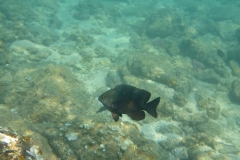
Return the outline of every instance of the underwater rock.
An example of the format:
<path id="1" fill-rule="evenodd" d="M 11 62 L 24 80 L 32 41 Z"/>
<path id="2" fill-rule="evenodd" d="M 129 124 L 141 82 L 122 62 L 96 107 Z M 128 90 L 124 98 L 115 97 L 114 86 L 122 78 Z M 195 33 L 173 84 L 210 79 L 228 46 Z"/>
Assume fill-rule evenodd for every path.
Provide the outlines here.
<path id="1" fill-rule="evenodd" d="M 196 28 L 194 27 L 189 27 L 185 29 L 184 34 L 186 37 L 192 38 L 196 38 L 198 36 L 198 32 Z"/>
<path id="2" fill-rule="evenodd" d="M 124 151 L 126 151 L 128 148 L 130 144 L 134 144 L 129 140 L 125 140 L 124 142 L 120 144 L 120 148 Z"/>
<path id="3" fill-rule="evenodd" d="M 182 85 L 177 86 L 175 89 L 176 91 L 182 94 L 187 98 L 192 90 L 193 86 L 192 82 L 190 81 L 184 81 L 184 82 L 180 84 Z"/>
<path id="4" fill-rule="evenodd" d="M 231 91 L 231 96 L 234 101 L 240 102 L 240 79 L 237 79 L 232 82 Z"/>
<path id="5" fill-rule="evenodd" d="M 94 56 L 92 56 L 94 55 L 86 51 L 82 50 L 79 52 L 79 55 L 83 58 L 84 62 L 91 62 Z"/>
<path id="6" fill-rule="evenodd" d="M 160 50 L 162 49 L 160 48 L 164 48 L 166 40 L 165 42 L 165 39 L 159 38 L 161 37 L 157 37 L 153 39 L 151 39 L 151 41 L 152 45 L 156 48 Z M 167 47 L 169 47 L 172 45 L 170 44 L 171 45 Z"/>
<path id="7" fill-rule="evenodd" d="M 232 70 L 232 74 L 240 78 L 240 67 L 238 63 L 234 60 L 230 60 L 229 63 L 229 65 Z"/>
<path id="8" fill-rule="evenodd" d="M 192 147 L 188 148 L 188 155 L 190 159 L 198 160 L 202 159 L 206 160 L 210 160 L 212 159 L 211 156 L 214 156 L 214 153 L 216 157 L 217 153 L 217 152 L 213 150 L 213 149 L 208 146 L 190 146 Z"/>
<path id="9" fill-rule="evenodd" d="M 138 76 L 149 78 L 154 80 L 161 76 L 161 75 L 165 73 L 164 70 L 160 69 L 156 72 L 153 68 L 155 68 L 157 65 L 156 61 L 153 61 L 154 57 L 155 59 L 155 60 L 160 58 L 158 56 L 156 57 L 152 55 L 143 55 L 141 56 L 135 56 L 127 61 L 127 66 L 129 71 L 135 75 Z"/>
<path id="10" fill-rule="evenodd" d="M 165 9 L 161 9 L 154 13 L 149 15 L 145 20 L 142 27 L 145 28 L 146 35 L 150 38 L 152 38 L 159 37 L 164 38 L 168 36 L 175 35 L 180 33 L 184 30 L 185 26 L 183 22 L 182 17 L 174 10 L 163 8 Z"/>
<path id="11" fill-rule="evenodd" d="M 211 103 L 208 103 L 207 107 L 206 111 L 207 109 L 207 114 L 209 118 L 214 119 L 218 119 L 218 118 L 220 114 L 220 105 L 213 101 L 209 102 Z"/>
<path id="12" fill-rule="evenodd" d="M 184 159 L 188 159 L 188 155 L 186 147 L 176 147 L 176 149 L 175 147 L 173 151 L 172 149 L 172 153 L 174 156 L 184 160 Z"/>
<path id="13" fill-rule="evenodd" d="M 108 58 L 104 58 L 100 60 L 100 64 L 103 66 L 107 67 L 111 67 L 112 63 L 110 59 Z"/>
<path id="14" fill-rule="evenodd" d="M 199 72 L 208 67 L 210 69 L 216 67 L 216 62 L 222 62 L 223 65 L 224 63 L 224 61 L 216 54 L 212 54 L 217 52 L 217 49 L 209 46 L 207 44 L 204 40 L 200 39 L 201 38 L 195 39 L 187 38 L 182 40 L 179 46 L 180 50 L 180 53 L 185 56 L 189 57 L 192 59 L 192 63 L 193 69 Z M 201 77 L 201 75 L 198 76 Z"/>
<path id="15" fill-rule="evenodd" d="M 40 44 L 47 46 L 49 46 L 54 43 L 59 39 L 59 37 L 58 33 L 57 33 L 44 25 L 41 25 L 37 23 L 31 23 L 27 25 L 27 33 L 24 32 L 25 36 L 23 37 L 19 37 L 18 40 L 24 39 L 24 40 L 26 39 L 35 43 Z"/>
<path id="16" fill-rule="evenodd" d="M 240 42 L 240 29 L 239 27 L 236 31 L 236 37 L 239 42 Z"/>
<path id="17" fill-rule="evenodd" d="M 190 126 L 196 126 L 197 125 L 206 123 L 209 119 L 206 114 L 207 113 L 196 113 L 189 118 L 191 118 L 190 121 Z"/>
<path id="18" fill-rule="evenodd" d="M 239 154 L 240 150 L 239 146 L 236 146 L 236 145 L 225 142 L 223 140 L 221 141 L 220 141 L 214 144 L 214 148 L 219 151 L 220 151 L 221 154 Z"/>
<path id="19" fill-rule="evenodd" d="M 118 68 L 118 70 L 117 70 L 119 74 L 121 77 L 122 78 L 125 76 L 131 76 L 132 75 L 128 69 L 126 65 L 123 66 Z"/>
<path id="20" fill-rule="evenodd" d="M 69 159 L 77 159 L 77 156 L 73 155 L 71 148 L 66 142 L 62 141 L 60 141 L 56 138 L 51 137 L 53 138 L 50 139 L 49 137 L 49 142 L 48 142 L 51 147 L 58 156 L 65 159 L 71 158 Z"/>
<path id="21" fill-rule="evenodd" d="M 83 83 L 78 80 L 68 67 L 64 66 L 56 66 L 52 65 L 33 68 L 31 64 L 30 68 L 26 67 L 18 68 L 14 76 L 14 82 L 8 78 L 8 85 L 2 86 L 4 78 L 0 77 L 1 98 L 5 104 L 1 110 L 0 118 L 4 120 L 0 122 L 9 125 L 5 122 L 10 118 L 15 121 L 17 116 L 20 116 L 23 121 L 16 121 L 16 125 L 21 125 L 34 126 L 34 130 L 43 136 L 47 142 L 43 142 L 51 146 L 48 152 L 54 152 L 59 157 L 66 159 L 118 159 L 120 156 L 130 160 L 133 155 L 138 159 L 168 159 L 168 154 L 159 146 L 155 143 L 146 139 L 140 134 L 137 125 L 126 122 L 122 122 L 118 124 L 113 123 L 106 118 L 106 112 L 96 113 L 99 105 L 91 94 L 90 96 L 84 87 Z M 10 117 L 5 117 L 5 105 L 10 106 L 19 106 L 15 108 L 9 107 L 6 113 L 11 113 L 14 118 Z M 14 109 L 15 112 L 10 112 L 10 109 Z M 52 155 L 49 159 L 55 160 Z M 16 82 L 20 87 L 16 88 Z M 44 148 L 42 153 L 45 154 Z M 9 123 L 13 124 L 10 120 Z M 5 92 L 3 96 L 3 91 Z"/>
<path id="22" fill-rule="evenodd" d="M 77 140 L 78 136 L 78 134 L 73 132 L 70 132 L 66 134 L 65 137 L 66 137 L 68 141 L 73 141 Z"/>
<path id="23" fill-rule="evenodd" d="M 38 53 L 39 51 L 40 50 L 36 47 L 27 47 L 26 49 L 29 53 L 34 55 Z"/>
<path id="24" fill-rule="evenodd" d="M 184 96 L 183 94 L 176 92 L 175 93 L 173 97 L 174 101 L 176 104 L 177 105 L 181 107 L 184 107 L 187 102 L 187 100 Z"/>
<path id="25" fill-rule="evenodd" d="M 195 127 L 196 131 L 201 132 L 203 132 L 207 134 L 208 135 L 214 136 L 216 135 L 220 135 L 224 133 L 223 130 L 224 132 L 224 128 L 217 122 L 210 120 L 205 123 L 200 124 Z"/>
<path id="26" fill-rule="evenodd" d="M 111 20 L 114 22 L 117 22 L 117 19 L 121 17 L 121 11 L 119 7 L 114 6 L 110 6 L 105 8 L 104 7 L 105 13 L 105 14 L 110 16 L 108 20 L 108 21 Z"/>
<path id="27" fill-rule="evenodd" d="M 90 17 L 86 11 L 84 14 L 84 11 L 80 11 L 82 12 L 78 11 L 73 14 L 73 18 L 77 19 L 78 20 L 89 20 L 90 18 Z"/>
<path id="28" fill-rule="evenodd" d="M 197 28 L 196 28 L 200 36 L 201 34 L 201 36 L 209 33 L 210 33 L 216 36 L 222 37 L 220 30 L 220 28 L 216 22 L 209 18 L 202 18 L 199 20 L 199 24 L 197 26 Z"/>
<path id="29" fill-rule="evenodd" d="M 236 63 L 240 64 L 240 53 L 239 55 L 240 51 L 240 47 L 238 44 L 237 46 L 228 48 L 227 53 L 227 58 L 229 59 L 226 59 L 230 62 L 233 61 L 238 62 Z M 231 68 L 231 66 L 229 62 L 229 64 Z"/>
<path id="30" fill-rule="evenodd" d="M 180 128 L 175 126 L 171 124 L 162 125 L 160 122 L 160 125 L 156 124 L 155 131 L 158 133 L 165 134 L 169 133 L 170 134 L 174 134 L 182 136 L 184 135 L 184 133 Z"/>
<path id="31" fill-rule="evenodd" d="M 99 1 L 91 0 L 86 0 L 82 1 L 79 1 L 77 5 L 73 7 L 76 11 L 73 13 L 73 17 L 78 20 L 87 20 L 91 17 L 90 16 L 94 15 L 98 13 L 102 7 L 101 3 Z"/>
<path id="32" fill-rule="evenodd" d="M 34 35 L 30 35 L 34 33 L 30 33 L 30 28 L 28 28 L 27 23 L 22 21 L 16 20 L 18 21 L 9 21 L 6 23 L 2 23 L 2 26 L 1 24 L 0 29 L 4 31 L 5 32 L 1 32 L 0 37 L 6 44 L 9 43 L 10 43 L 16 40 L 24 39 L 33 40 Z"/>
<path id="33" fill-rule="evenodd" d="M 9 63 L 6 51 L 2 49 L 0 49 L 0 58 L 1 56 L 0 61 L 0 66 L 3 65 L 7 64 L 8 63 Z"/>
<path id="34" fill-rule="evenodd" d="M 186 57 L 180 57 L 182 58 L 176 57 L 174 57 L 174 58 L 169 61 L 171 61 L 171 65 L 173 65 L 173 68 L 169 70 L 168 69 L 172 67 L 170 67 L 165 69 L 165 66 L 164 69 L 168 72 L 159 79 L 159 82 L 161 82 L 167 85 L 172 88 L 173 88 L 177 91 L 178 91 L 185 95 L 184 96 L 188 97 L 189 94 L 191 89 L 191 82 L 193 77 L 192 66 L 190 58 Z"/>
<path id="35" fill-rule="evenodd" d="M 69 55 L 73 53 L 74 52 L 69 51 L 69 49 L 61 49 L 63 50 L 58 50 L 58 53 L 62 55 Z"/>
<path id="36" fill-rule="evenodd" d="M 5 44 L 0 38 L 0 49 L 3 50 L 5 49 Z"/>
<path id="37" fill-rule="evenodd" d="M 213 6 L 208 14 L 211 15 L 211 19 L 217 22 L 227 20 L 233 19 L 231 20 L 236 20 L 237 18 L 236 14 L 239 14 L 240 13 L 237 7 L 235 7 L 234 3 L 229 1 L 229 4 L 225 4 Z M 221 11 L 220 13 L 218 12 Z"/>
<path id="38" fill-rule="evenodd" d="M 121 79 L 125 82 L 123 83 L 130 84 L 131 84 L 135 86 L 140 86 L 143 82 L 138 78 L 132 75 L 129 75 L 125 76 Z"/>
<path id="39" fill-rule="evenodd" d="M 30 20 L 31 18 L 32 22 L 34 19 L 35 21 L 38 16 L 34 10 L 36 8 L 30 5 L 29 4 L 29 3 L 24 1 L 22 2 L 16 2 L 8 1 L 7 3 L 3 2 L 1 3 L 0 7 L 1 13 L 5 15 L 6 18 L 10 21 L 25 21 L 25 22 Z M 24 7 L 20 6 L 22 5 L 26 6 Z"/>
<path id="40" fill-rule="evenodd" d="M 164 140 L 158 141 L 158 145 L 159 145 L 165 149 L 170 151 L 177 147 L 181 141 L 181 137 L 175 134 L 172 134 L 168 133 L 163 135 L 166 137 Z"/>
<path id="41" fill-rule="evenodd" d="M 66 37 L 66 41 L 71 40 L 71 41 L 75 41 L 76 43 L 76 47 L 82 49 L 80 48 L 84 48 L 86 46 L 90 46 L 95 41 L 93 36 L 86 34 L 77 33 L 74 33 L 70 34 L 70 35 Z"/>
<path id="42" fill-rule="evenodd" d="M 129 40 L 132 46 L 136 49 L 142 49 L 144 41 L 143 43 L 143 41 L 141 37 L 135 33 L 131 33 L 133 34 L 130 34 L 130 39 Z"/>
<path id="43" fill-rule="evenodd" d="M 195 60 L 197 59 L 192 59 L 192 66 L 194 70 L 198 72 L 202 72 L 203 71 L 205 67 L 204 64 L 199 61 Z"/>
<path id="44" fill-rule="evenodd" d="M 30 151 L 35 158 L 36 156 L 36 160 L 44 160 L 44 157 L 39 153 L 43 153 L 42 152 L 39 146 L 32 146 L 30 149 Z"/>
<path id="45" fill-rule="evenodd" d="M 225 62 L 227 60 L 227 56 L 228 56 L 226 51 L 225 51 L 222 49 L 218 48 L 217 51 L 218 56 L 221 57 Z"/>
<path id="46" fill-rule="evenodd" d="M 186 111 L 182 110 L 183 111 L 174 112 L 174 114 L 172 116 L 175 121 L 181 122 L 185 124 L 188 124 L 191 120 L 190 116 Z"/>
<path id="47" fill-rule="evenodd" d="M 216 63 L 214 67 L 215 70 L 217 74 L 219 74 L 222 78 L 226 78 L 230 77 L 231 73 L 230 73 L 228 68 L 226 67 L 225 63 Z"/>
<path id="48" fill-rule="evenodd" d="M 220 113 L 220 105 L 217 103 L 216 102 L 214 99 L 210 98 L 209 98 L 205 100 L 201 100 L 197 102 L 197 107 L 202 108 L 200 109 L 205 109 L 207 112 L 208 117 L 212 119 L 217 119 L 219 117 Z"/>
<path id="49" fill-rule="evenodd" d="M 59 19 L 58 17 L 54 16 L 55 17 L 51 17 L 49 20 L 49 27 L 55 29 L 60 29 L 62 25 L 62 23 Z"/>
<path id="50" fill-rule="evenodd" d="M 195 133 L 187 135 L 182 139 L 182 144 L 186 147 L 188 147 L 200 145 L 204 145 L 208 146 L 212 148 L 214 148 L 214 144 L 216 143 L 213 137 L 214 136 L 210 136 L 204 133 L 199 133 L 195 132 Z"/>
<path id="51" fill-rule="evenodd" d="M 170 151 L 177 147 L 180 143 L 182 139 L 180 135 L 183 135 L 184 133 L 181 129 L 165 121 L 160 121 L 158 122 L 152 123 L 143 125 L 141 128 L 142 133 L 144 134 L 146 138 L 154 140 L 159 146 L 164 149 Z"/>
<path id="52" fill-rule="evenodd" d="M 210 83 L 212 84 L 216 84 L 221 83 L 221 78 L 215 71 L 211 69 L 206 69 L 208 70 L 205 70 L 195 77 L 198 77 L 196 78 L 204 82 Z"/>
<path id="53" fill-rule="evenodd" d="M 1 12 L 0 13 L 0 22 L 4 21 L 5 19 L 6 21 L 6 16 Z"/>
<path id="54" fill-rule="evenodd" d="M 180 44 L 179 49 L 180 47 L 180 53 L 186 56 L 188 56 L 192 58 L 200 60 L 203 59 L 203 58 L 207 53 L 205 46 L 200 40 L 196 39 L 197 40 L 193 39 L 187 38 L 189 39 L 184 39 Z"/>
<path id="55" fill-rule="evenodd" d="M 0 158 L 1 160 L 12 159 L 22 160 L 23 159 L 30 159 L 43 160 L 48 157 L 49 158 L 55 160 L 57 159 L 55 155 L 50 152 L 49 151 L 45 152 L 47 150 L 51 150 L 45 139 L 41 138 L 39 135 L 34 132 L 31 132 L 31 136 L 29 135 L 22 136 L 21 134 L 15 131 L 13 131 L 9 128 L 3 127 L 0 126 Z M 23 132 L 24 127 L 26 130 L 25 126 L 22 126 L 23 128 L 19 128 L 19 132 Z"/>
<path id="56" fill-rule="evenodd" d="M 167 102 L 162 103 L 161 107 L 158 107 L 158 110 L 161 112 L 159 113 L 164 115 L 162 116 L 172 116 L 174 112 L 173 104 L 171 102 L 167 101 Z"/>
<path id="57" fill-rule="evenodd" d="M 106 78 L 106 83 L 108 87 L 113 88 L 117 85 L 122 83 L 121 79 L 117 71 L 113 70 L 110 70 L 107 75 Z M 128 83 L 131 84 L 133 83 Z"/>
<path id="58" fill-rule="evenodd" d="M 208 85 L 205 89 L 204 87 L 199 89 L 195 92 L 195 99 L 197 103 L 197 107 L 201 108 L 206 109 L 206 107 L 199 103 L 206 102 L 207 100 L 207 99 L 213 96 L 213 88 L 209 86 Z"/>
<path id="59" fill-rule="evenodd" d="M 29 58 L 29 60 L 38 61 L 45 60 L 51 53 L 51 51 L 42 51 L 38 52 L 36 55 L 31 55 L 27 58 Z"/>
<path id="60" fill-rule="evenodd" d="M 96 47 L 95 48 L 95 53 L 97 57 L 111 57 L 112 55 L 112 53 L 106 48 L 102 46 L 98 46 Z"/>
<path id="61" fill-rule="evenodd" d="M 175 56 L 179 54 L 180 51 L 178 46 L 177 42 L 174 41 L 170 39 L 168 39 L 164 41 L 164 47 L 167 53 L 171 55 L 171 56 Z"/>
<path id="62" fill-rule="evenodd" d="M 50 66 L 39 68 L 31 68 L 30 72 L 28 68 L 23 68 L 17 72 L 15 76 L 17 81 L 16 82 L 21 86 L 14 90 L 9 90 L 4 94 L 3 99 L 5 103 L 11 106 L 17 106 L 21 105 L 17 111 L 19 115 L 25 116 L 27 111 L 27 113 L 29 120 L 37 122 L 43 122 L 47 119 L 50 121 L 59 121 L 64 119 L 61 117 L 66 117 L 67 113 L 63 110 L 59 109 L 63 104 L 66 110 L 70 106 L 65 104 L 69 102 L 66 95 L 68 91 L 69 95 L 75 96 L 79 92 L 83 97 L 87 95 L 84 89 L 83 84 L 79 83 L 76 77 L 72 74 L 71 70 L 67 67 L 61 66 L 56 66 L 50 65 Z M 6 86 L 11 88 L 16 83 Z M 72 109 L 76 104 L 71 104 Z M 27 79 L 25 81 L 25 77 L 32 77 Z M 26 97 L 33 97 L 30 99 Z M 73 91 L 75 94 L 72 95 Z M 75 86 L 72 85 L 75 84 Z"/>

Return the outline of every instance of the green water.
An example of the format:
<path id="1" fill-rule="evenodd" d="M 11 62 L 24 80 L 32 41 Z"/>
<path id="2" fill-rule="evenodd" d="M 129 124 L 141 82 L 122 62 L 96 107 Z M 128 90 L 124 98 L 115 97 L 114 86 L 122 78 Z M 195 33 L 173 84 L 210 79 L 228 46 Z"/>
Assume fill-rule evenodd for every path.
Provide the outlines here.
<path id="1" fill-rule="evenodd" d="M 235 160 L 240 159 L 240 20 L 240 2 L 236 0 L 214 0 L 210 1 L 180 0 L 69 0 L 34 1 L 30 0 L 0 0 L 0 159 L 14 159 L 79 160 L 149 160 L 198 160 L 202 159 L 225 160 Z M 119 84 L 128 84 L 149 91 L 152 100 L 160 96 L 161 100 L 157 108 L 158 117 L 154 118 L 147 113 L 145 119 L 140 121 L 135 121 L 125 114 L 115 122 L 110 111 L 106 110 L 98 111 L 103 106 L 98 100 L 98 96 Z M 25 142 L 21 145 L 9 146 L 14 142 L 17 135 Z M 32 141 L 27 141 L 30 136 Z"/>

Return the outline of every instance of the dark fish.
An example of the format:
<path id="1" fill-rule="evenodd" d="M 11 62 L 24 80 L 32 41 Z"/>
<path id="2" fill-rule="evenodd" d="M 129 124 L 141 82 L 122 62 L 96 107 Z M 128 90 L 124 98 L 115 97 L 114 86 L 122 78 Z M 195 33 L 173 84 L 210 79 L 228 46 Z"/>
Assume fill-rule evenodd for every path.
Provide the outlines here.
<path id="1" fill-rule="evenodd" d="M 145 112 L 143 111 L 147 111 L 152 117 L 157 118 L 157 114 L 156 109 L 160 101 L 160 97 L 157 98 L 148 103 L 149 98 L 150 100 L 151 93 L 145 90 L 134 87 L 129 85 L 121 84 L 112 89 L 105 92 L 97 98 L 112 114 L 113 119 L 117 122 L 119 118 L 119 115 L 121 118 L 122 114 L 126 114 L 134 120 L 135 120 L 139 121 L 144 119 L 145 117 Z"/>

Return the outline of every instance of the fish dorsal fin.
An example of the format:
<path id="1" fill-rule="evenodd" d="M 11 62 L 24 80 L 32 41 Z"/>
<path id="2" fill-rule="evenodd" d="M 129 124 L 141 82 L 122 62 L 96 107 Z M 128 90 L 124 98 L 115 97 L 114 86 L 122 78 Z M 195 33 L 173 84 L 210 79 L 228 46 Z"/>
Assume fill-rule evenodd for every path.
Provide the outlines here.
<path id="1" fill-rule="evenodd" d="M 128 91 L 136 89 L 136 87 L 126 84 L 120 84 L 116 86 L 115 85 L 114 89 L 119 91 L 122 90 Z"/>
<path id="2" fill-rule="evenodd" d="M 146 103 L 150 99 L 151 93 L 145 90 L 137 88 L 133 86 L 125 84 L 121 84 L 114 87 L 116 88 L 113 88 L 117 91 L 118 95 L 117 97 L 119 98 L 120 97 L 124 99 L 125 101 L 129 99 L 130 99 L 136 102 L 142 103 Z M 117 98 L 116 101 L 118 101 Z"/>
<path id="3" fill-rule="evenodd" d="M 114 98 L 113 102 L 117 101 L 121 101 L 125 102 L 129 100 L 130 99 L 132 99 L 133 91 L 138 88 L 136 88 L 132 86 L 124 84 L 120 84 L 122 85 L 118 85 L 112 90 L 115 90 L 116 94 L 116 96 Z"/>

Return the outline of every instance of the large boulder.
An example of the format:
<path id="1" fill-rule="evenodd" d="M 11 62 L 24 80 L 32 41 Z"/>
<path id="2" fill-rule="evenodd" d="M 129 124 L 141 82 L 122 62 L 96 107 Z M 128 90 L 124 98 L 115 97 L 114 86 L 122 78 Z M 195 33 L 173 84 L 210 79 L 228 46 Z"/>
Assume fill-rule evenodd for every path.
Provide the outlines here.
<path id="1" fill-rule="evenodd" d="M 180 33 L 184 30 L 185 26 L 183 22 L 182 18 L 175 10 L 169 9 L 161 9 L 156 12 L 151 14 L 147 17 L 143 23 L 143 24 L 138 27 L 138 31 L 140 35 L 144 32 L 150 38 L 154 38 L 159 37 L 164 38 L 168 36 L 175 35 Z"/>
<path id="2" fill-rule="evenodd" d="M 237 79 L 232 82 L 231 94 L 231 98 L 235 101 L 240 102 L 240 79 Z"/>
<path id="3" fill-rule="evenodd" d="M 236 37 L 239 42 L 240 42 L 240 29 L 239 27 L 236 31 Z"/>

